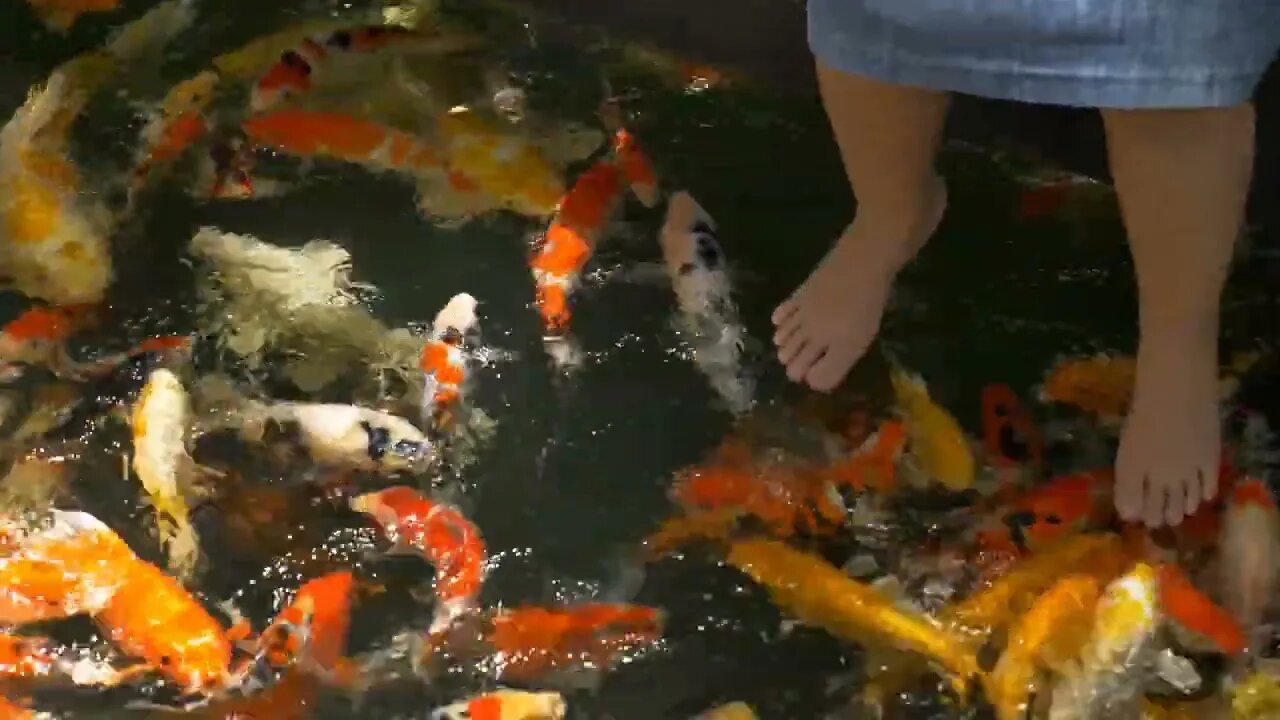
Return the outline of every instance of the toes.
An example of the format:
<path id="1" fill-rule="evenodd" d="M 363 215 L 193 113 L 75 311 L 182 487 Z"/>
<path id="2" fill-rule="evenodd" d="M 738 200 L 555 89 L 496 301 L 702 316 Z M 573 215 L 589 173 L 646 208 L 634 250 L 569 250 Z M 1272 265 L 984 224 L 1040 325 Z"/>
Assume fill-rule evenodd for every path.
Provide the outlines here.
<path id="1" fill-rule="evenodd" d="M 1165 523 L 1171 527 L 1179 525 L 1185 516 L 1187 506 L 1186 499 L 1187 494 L 1191 492 L 1190 487 L 1194 485 L 1198 488 L 1198 484 L 1188 480 L 1184 483 L 1174 483 L 1166 486 L 1166 501 L 1164 517 Z M 1198 498 L 1198 490 L 1194 491 Z"/>
<path id="2" fill-rule="evenodd" d="M 790 366 L 797 357 L 811 344 L 818 344 L 807 336 L 801 333 L 797 333 L 787 339 L 787 342 L 779 346 L 777 355 L 779 362 L 785 366 Z"/>
<path id="3" fill-rule="evenodd" d="M 1168 494 L 1164 485 L 1147 476 L 1145 484 L 1145 493 L 1142 516 L 1144 524 L 1151 528 L 1163 526 Z"/>
<path id="4" fill-rule="evenodd" d="M 1122 457 L 1117 466 L 1115 490 L 1115 507 L 1121 518 L 1127 521 L 1135 521 L 1141 517 L 1145 485 L 1143 475 L 1127 470 Z"/>
<path id="5" fill-rule="evenodd" d="M 781 325 L 794 314 L 799 308 L 799 304 L 793 296 L 776 307 L 771 316 L 773 324 L 777 326 Z"/>
<path id="6" fill-rule="evenodd" d="M 798 317 L 791 317 L 776 331 L 773 340 L 775 346 L 781 349 L 792 343 L 793 339 L 803 326 Z"/>
<path id="7" fill-rule="evenodd" d="M 1219 489 L 1219 468 L 1215 465 L 1205 469 L 1201 468 L 1201 475 L 1202 479 L 1201 486 L 1202 493 L 1201 500 L 1207 503 L 1212 501 L 1217 497 Z"/>
<path id="8" fill-rule="evenodd" d="M 1189 481 L 1184 488 L 1185 500 L 1184 513 L 1189 516 L 1195 513 L 1203 500 L 1203 489 L 1209 480 L 1204 471 L 1198 469 L 1193 480 Z"/>
<path id="9" fill-rule="evenodd" d="M 801 348 L 787 364 L 787 376 L 794 382 L 802 382 L 811 368 L 823 355 L 827 350 L 824 344 L 814 341 L 810 341 Z"/>
<path id="10" fill-rule="evenodd" d="M 812 389 L 822 392 L 828 392 L 834 389 L 845 378 L 852 367 L 861 357 L 865 351 L 865 346 L 837 346 L 828 349 L 827 353 L 815 362 L 805 376 L 805 380 Z"/>

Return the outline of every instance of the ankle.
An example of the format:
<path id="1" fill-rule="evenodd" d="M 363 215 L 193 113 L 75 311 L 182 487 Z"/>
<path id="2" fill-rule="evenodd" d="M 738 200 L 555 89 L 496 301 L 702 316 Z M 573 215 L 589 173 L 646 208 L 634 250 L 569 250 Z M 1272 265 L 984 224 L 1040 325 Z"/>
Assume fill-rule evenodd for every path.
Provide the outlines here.
<path id="1" fill-rule="evenodd" d="M 946 203 L 947 192 L 945 183 L 940 176 L 934 175 L 926 180 L 925 186 L 918 191 L 892 194 L 886 196 L 882 194 L 858 199 L 854 221 L 859 231 L 865 231 L 883 238 L 893 238 L 902 237 L 913 238 L 932 232 Z"/>

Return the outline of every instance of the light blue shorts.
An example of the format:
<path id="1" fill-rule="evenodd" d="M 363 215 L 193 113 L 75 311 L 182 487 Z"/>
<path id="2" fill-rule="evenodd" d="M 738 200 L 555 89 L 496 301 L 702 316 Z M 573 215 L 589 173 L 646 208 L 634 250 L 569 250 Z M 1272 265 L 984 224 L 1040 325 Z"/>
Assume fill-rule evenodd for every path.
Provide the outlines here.
<path id="1" fill-rule="evenodd" d="M 1265 69 L 1280 49 L 1280 0 L 808 0 L 808 38 L 813 54 L 828 67 L 889 82 L 1020 101 L 1091 107 L 1152 108 L 1232 106 L 1249 100 Z"/>

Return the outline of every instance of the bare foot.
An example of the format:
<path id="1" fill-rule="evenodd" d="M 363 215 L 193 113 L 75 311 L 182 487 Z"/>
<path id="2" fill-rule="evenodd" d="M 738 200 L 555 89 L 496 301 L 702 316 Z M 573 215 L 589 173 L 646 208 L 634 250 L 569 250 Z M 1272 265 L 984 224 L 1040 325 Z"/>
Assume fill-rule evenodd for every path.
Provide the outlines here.
<path id="1" fill-rule="evenodd" d="M 861 211 L 804 283 L 774 311 L 772 319 L 776 327 L 774 341 L 789 378 L 823 392 L 834 389 L 866 351 L 878 330 L 894 277 L 933 234 L 946 207 L 946 189 L 941 179 L 919 213 L 877 219 Z"/>
<path id="2" fill-rule="evenodd" d="M 1176 525 L 1217 494 L 1221 442 L 1217 382 L 1217 343 L 1216 324 L 1212 330 L 1176 330 L 1144 333 L 1139 347 L 1134 399 L 1123 430 L 1117 458 L 1115 502 L 1120 516 L 1128 520 L 1140 520 L 1149 526 Z"/>

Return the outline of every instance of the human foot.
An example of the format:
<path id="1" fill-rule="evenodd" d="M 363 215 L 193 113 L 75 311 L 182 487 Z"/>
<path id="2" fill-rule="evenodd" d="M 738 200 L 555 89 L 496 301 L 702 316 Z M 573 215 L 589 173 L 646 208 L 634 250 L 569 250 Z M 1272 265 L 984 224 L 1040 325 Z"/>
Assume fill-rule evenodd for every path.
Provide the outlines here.
<path id="1" fill-rule="evenodd" d="M 1216 324 L 1213 330 L 1146 332 L 1139 346 L 1134 399 L 1124 425 L 1117 458 L 1115 500 L 1118 513 L 1126 520 L 1140 520 L 1149 526 L 1176 525 L 1217 494 L 1221 436 L 1220 431 L 1217 374 Z"/>
<path id="2" fill-rule="evenodd" d="M 926 194 L 919 213 L 891 213 L 889 217 L 876 217 L 861 211 L 809 277 L 772 315 L 779 358 L 792 382 L 804 382 L 818 391 L 832 391 L 864 353 L 877 333 L 894 277 L 933 234 L 946 207 L 946 186 L 938 179 L 935 191 Z"/>

